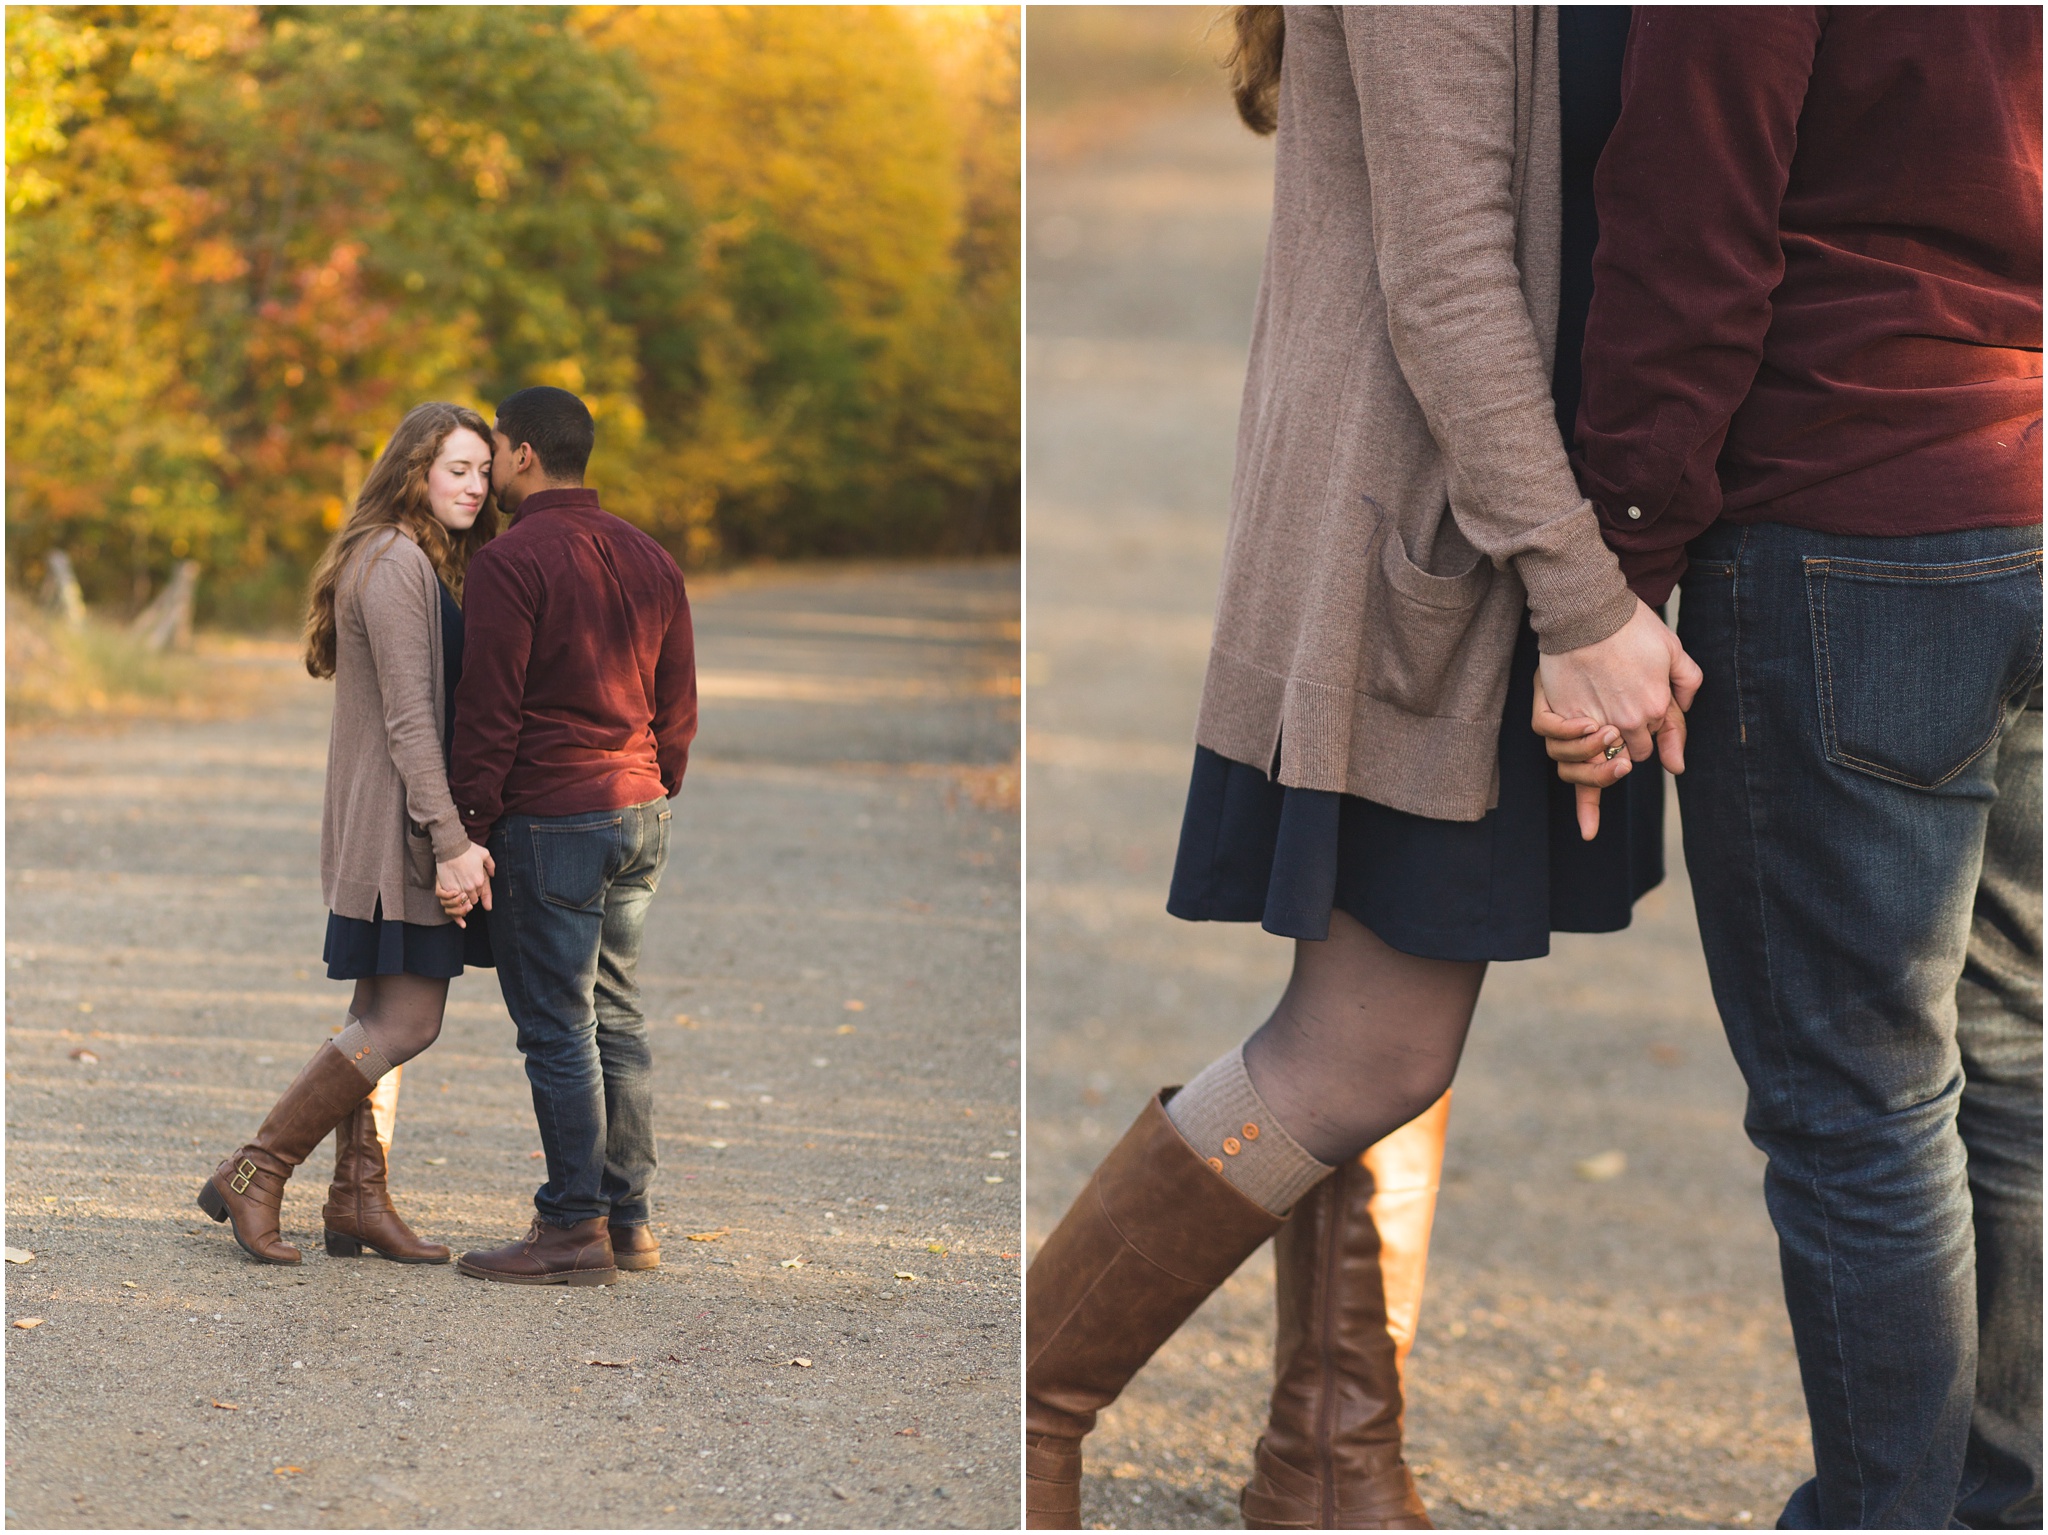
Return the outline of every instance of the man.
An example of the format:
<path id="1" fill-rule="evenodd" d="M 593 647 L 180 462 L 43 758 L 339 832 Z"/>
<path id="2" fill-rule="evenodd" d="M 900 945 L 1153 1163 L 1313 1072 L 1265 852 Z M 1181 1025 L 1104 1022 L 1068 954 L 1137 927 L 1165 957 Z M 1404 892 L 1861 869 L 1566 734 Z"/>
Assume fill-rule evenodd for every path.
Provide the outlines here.
<path id="1" fill-rule="evenodd" d="M 1812 1428 L 1816 1476 L 1791 1495 L 1780 1527 L 2040 1528 L 2041 700 L 2041 11 L 2030 7 L 1770 9 L 1637 8 L 1625 71 L 1623 111 L 1596 174 L 1600 230 L 1575 465 L 1636 593 L 1655 606 L 1685 577 L 1679 635 L 1703 670 L 1679 789 L 1688 861 L 1715 998 L 1750 1093 L 1746 1129 L 1770 1160 L 1765 1180 Z M 1612 781 L 1598 761 L 1564 771 L 1584 783 Z"/>
<path id="2" fill-rule="evenodd" d="M 494 859 L 490 921 L 500 984 L 525 1060 L 548 1169 L 528 1236 L 499 1249 L 463 1255 L 460 1271 L 482 1279 L 525 1284 L 611 1284 L 619 1270 L 657 1267 L 660 1250 L 649 1229 L 648 1187 L 655 1167 L 649 1042 L 635 978 L 642 926 L 667 856 L 671 815 L 664 801 L 679 790 L 697 720 L 691 621 L 681 573 L 656 541 L 604 510 L 581 479 L 595 438 L 591 413 L 572 393 L 539 386 L 512 394 L 496 411 L 492 484 L 510 527 L 473 557 L 465 579 L 465 664 L 458 688 L 451 789 L 471 839 Z"/>

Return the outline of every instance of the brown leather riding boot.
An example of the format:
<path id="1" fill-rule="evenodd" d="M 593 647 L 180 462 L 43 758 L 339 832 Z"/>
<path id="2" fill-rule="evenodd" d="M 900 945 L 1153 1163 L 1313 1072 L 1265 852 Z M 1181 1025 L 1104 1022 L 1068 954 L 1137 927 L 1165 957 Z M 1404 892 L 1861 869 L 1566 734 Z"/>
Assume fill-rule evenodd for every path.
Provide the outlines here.
<path id="1" fill-rule="evenodd" d="M 1403 1370 L 1415 1333 L 1441 1169 L 1450 1094 L 1429 1110 L 1344 1166 L 1296 1205 L 1275 1242 L 1277 1321 L 1275 1381 L 1268 1427 L 1255 1452 L 1255 1474 L 1239 1499 L 1247 1529 L 1433 1529 L 1402 1454 Z"/>
<path id="2" fill-rule="evenodd" d="M 371 1084 L 332 1042 L 324 1042 L 266 1116 L 254 1139 L 222 1162 L 198 1194 L 198 1204 L 216 1221 L 230 1221 L 238 1245 L 261 1262 L 299 1264 L 302 1254 L 280 1238 L 279 1217 L 284 1186 L 293 1171 L 371 1090 Z"/>
<path id="3" fill-rule="evenodd" d="M 605 1216 L 595 1216 L 568 1227 L 555 1226 L 536 1217 L 525 1237 L 498 1249 L 466 1253 L 457 1261 L 459 1271 L 473 1278 L 514 1284 L 591 1286 L 615 1284 L 618 1276 Z"/>
<path id="4" fill-rule="evenodd" d="M 1032 1529 L 1080 1528 L 1081 1441 L 1134 1373 L 1282 1222 L 1236 1190 L 1187 1143 L 1162 1109 L 1170 1088 L 1153 1099 L 1100 1166 L 1038 1253 L 1027 1274 L 1026 1526 Z"/>
<path id="5" fill-rule="evenodd" d="M 656 1269 L 660 1266 L 660 1245 L 647 1224 L 609 1226 L 609 1235 L 615 1263 L 619 1269 L 637 1271 Z"/>
<path id="6" fill-rule="evenodd" d="M 357 1257 L 366 1247 L 386 1258 L 405 1263 L 446 1263 L 452 1256 L 451 1248 L 421 1240 L 395 1211 L 388 1194 L 388 1156 L 401 1069 L 395 1066 L 337 1128 L 335 1169 L 323 1215 L 325 1249 L 331 1257 Z"/>

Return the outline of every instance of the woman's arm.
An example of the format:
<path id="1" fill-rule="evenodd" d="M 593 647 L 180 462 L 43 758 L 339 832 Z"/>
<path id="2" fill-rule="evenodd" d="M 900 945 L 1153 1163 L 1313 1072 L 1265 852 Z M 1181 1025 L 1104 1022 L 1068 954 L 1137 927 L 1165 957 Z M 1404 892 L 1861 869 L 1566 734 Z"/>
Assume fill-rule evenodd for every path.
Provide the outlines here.
<path id="1" fill-rule="evenodd" d="M 471 847 L 448 788 L 441 740 L 434 719 L 434 680 L 431 658 L 432 628 L 439 620 L 434 601 L 434 577 L 424 552 L 396 531 L 389 539 L 365 548 L 359 558 L 366 563 L 358 580 L 359 602 L 381 698 L 390 754 L 405 787 L 407 815 L 429 831 L 437 862 L 453 862 Z"/>
<path id="2" fill-rule="evenodd" d="M 1395 356 L 1446 460 L 1454 518 L 1470 544 L 1498 563 L 1512 563 L 1528 594 L 1532 625 L 1545 652 L 1566 651 L 1604 640 L 1628 623 L 1636 606 L 1566 461 L 1535 328 L 1524 297 L 1516 254 L 1517 221 L 1512 178 L 1516 136 L 1516 13 L 1508 6 L 1345 6 L 1341 10 L 1368 166 L 1376 261 Z"/>

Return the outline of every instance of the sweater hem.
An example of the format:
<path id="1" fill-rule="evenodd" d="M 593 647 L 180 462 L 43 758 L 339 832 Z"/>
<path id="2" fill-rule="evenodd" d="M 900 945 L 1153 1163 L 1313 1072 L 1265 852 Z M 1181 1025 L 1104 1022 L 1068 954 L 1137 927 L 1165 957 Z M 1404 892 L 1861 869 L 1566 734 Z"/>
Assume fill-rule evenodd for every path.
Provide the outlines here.
<path id="1" fill-rule="evenodd" d="M 1370 694 L 1281 674 L 1220 651 L 1212 651 L 1195 744 L 1274 776 L 1285 786 L 1351 794 L 1401 811 L 1443 820 L 1467 822 L 1480 819 L 1498 803 L 1499 714 L 1480 720 L 1419 716 Z M 1429 777 L 1418 780 L 1416 764 L 1429 764 Z"/>

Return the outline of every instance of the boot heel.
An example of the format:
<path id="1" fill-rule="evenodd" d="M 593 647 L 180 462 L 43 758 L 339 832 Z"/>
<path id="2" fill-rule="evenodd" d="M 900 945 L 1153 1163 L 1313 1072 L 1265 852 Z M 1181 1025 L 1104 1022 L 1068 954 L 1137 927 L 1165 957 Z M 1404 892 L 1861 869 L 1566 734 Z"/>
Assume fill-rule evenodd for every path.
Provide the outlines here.
<path id="1" fill-rule="evenodd" d="M 223 1197 L 210 1178 L 203 1186 L 197 1197 L 198 1206 L 216 1222 L 225 1222 L 228 1218 L 228 1208 Z"/>
<path id="2" fill-rule="evenodd" d="M 616 1268 L 598 1270 L 572 1270 L 565 1281 L 568 1285 L 582 1287 L 610 1285 L 617 1282 L 618 1272 Z"/>
<path id="3" fill-rule="evenodd" d="M 330 1257 L 343 1258 L 355 1258 L 362 1255 L 363 1243 L 357 1238 L 345 1235 L 328 1229 L 324 1234 L 325 1250 Z"/>

